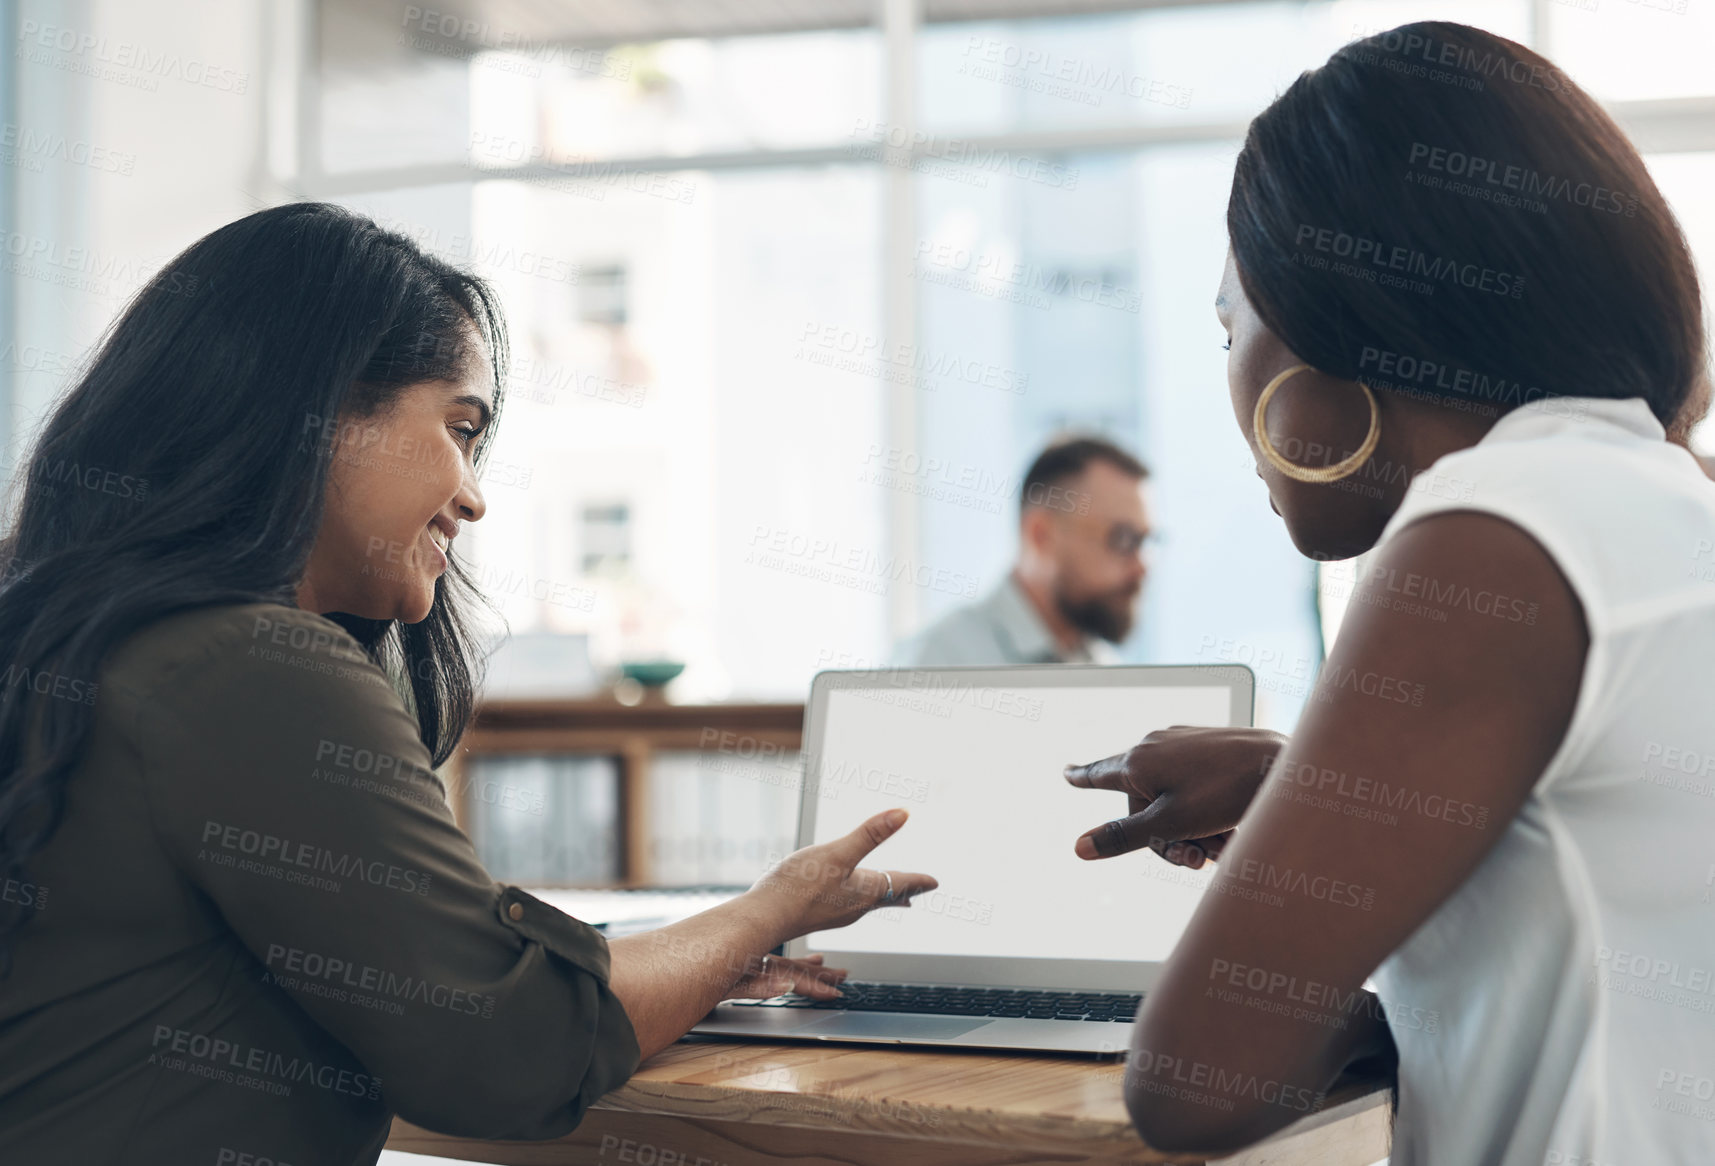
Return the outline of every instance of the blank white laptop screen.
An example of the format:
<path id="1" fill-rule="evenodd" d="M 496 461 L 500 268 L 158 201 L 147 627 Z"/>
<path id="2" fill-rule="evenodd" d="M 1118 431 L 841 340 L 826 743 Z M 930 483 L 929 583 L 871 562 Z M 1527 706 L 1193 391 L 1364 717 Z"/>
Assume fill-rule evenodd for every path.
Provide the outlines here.
<path id="1" fill-rule="evenodd" d="M 866 867 L 931 873 L 941 885 L 906 909 L 880 909 L 847 928 L 809 935 L 809 950 L 1019 958 L 1157 961 L 1166 960 L 1214 872 L 1172 867 L 1151 851 L 1087 862 L 1072 852 L 1080 833 L 1128 812 L 1124 794 L 1073 788 L 1062 777 L 1062 767 L 1124 752 L 1155 729 L 1176 725 L 1229 725 L 1233 695 L 1226 686 L 1064 686 L 969 688 L 952 699 L 919 700 L 912 691 L 880 685 L 875 688 L 830 688 L 816 773 L 806 774 L 805 799 L 815 798 L 813 840 L 819 843 L 847 833 L 871 814 L 899 805 L 910 811 L 910 821 L 863 863 Z"/>

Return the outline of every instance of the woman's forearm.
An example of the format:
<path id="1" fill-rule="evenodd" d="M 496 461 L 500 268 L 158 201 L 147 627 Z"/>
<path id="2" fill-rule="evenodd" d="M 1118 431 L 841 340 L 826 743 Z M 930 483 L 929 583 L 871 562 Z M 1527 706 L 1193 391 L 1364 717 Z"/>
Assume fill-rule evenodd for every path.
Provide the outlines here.
<path id="1" fill-rule="evenodd" d="M 1289 1041 L 1245 1039 L 1240 1046 L 1223 1046 L 1184 1037 L 1212 1026 L 1197 1019 L 1167 1035 L 1156 1024 L 1138 1023 L 1125 1077 L 1125 1099 L 1135 1125 L 1148 1144 L 1157 1149 L 1224 1155 L 1252 1145 L 1317 1109 L 1327 1091 L 1347 1069 L 1363 1061 L 1390 1068 L 1398 1059 L 1379 997 L 1360 989 L 1338 1027 L 1291 1032 Z M 1210 1078 L 1230 1082 L 1217 1107 L 1205 1095 L 1224 1092 L 1220 1088 L 1192 1089 L 1163 1088 L 1184 1083 L 1186 1077 L 1206 1087 Z M 1267 1083 L 1275 1097 L 1266 1099 L 1262 1088 L 1235 1091 L 1232 1082 Z"/>
<path id="2" fill-rule="evenodd" d="M 781 926 L 743 896 L 675 924 L 642 934 L 615 939 L 610 944 L 610 988 L 620 1000 L 634 1028 L 643 1060 L 675 1042 L 713 1008 L 742 976 L 755 969 L 757 959 L 784 941 Z"/>

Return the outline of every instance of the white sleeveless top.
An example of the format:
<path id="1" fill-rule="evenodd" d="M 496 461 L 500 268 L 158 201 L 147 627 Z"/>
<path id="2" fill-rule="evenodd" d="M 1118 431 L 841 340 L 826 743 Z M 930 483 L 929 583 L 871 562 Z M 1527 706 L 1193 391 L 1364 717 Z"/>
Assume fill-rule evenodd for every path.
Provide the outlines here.
<path id="1" fill-rule="evenodd" d="M 1534 402 L 1504 416 L 1476 446 L 1448 455 L 1418 478 L 1381 540 L 1425 514 L 1473 509 L 1501 516 L 1529 533 L 1550 553 L 1582 602 L 1591 639 L 1584 677 L 1568 734 L 1521 810 L 1482 865 L 1374 974 L 1388 1017 L 1437 1016 L 1438 1024 L 1392 1024 L 1400 1053 L 1400 1101 L 1391 1166 L 1708 1166 L 1715 1163 L 1715 488 L 1684 449 L 1670 444 L 1643 400 L 1559 399 Z"/>

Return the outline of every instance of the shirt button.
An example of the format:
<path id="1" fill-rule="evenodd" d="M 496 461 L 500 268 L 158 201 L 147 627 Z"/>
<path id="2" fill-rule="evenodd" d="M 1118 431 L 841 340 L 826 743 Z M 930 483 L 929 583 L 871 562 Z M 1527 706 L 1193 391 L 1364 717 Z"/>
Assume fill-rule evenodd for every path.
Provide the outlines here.
<path id="1" fill-rule="evenodd" d="M 508 915 L 514 921 L 518 921 L 522 920 L 524 913 L 524 909 L 520 903 L 514 902 L 508 907 Z"/>

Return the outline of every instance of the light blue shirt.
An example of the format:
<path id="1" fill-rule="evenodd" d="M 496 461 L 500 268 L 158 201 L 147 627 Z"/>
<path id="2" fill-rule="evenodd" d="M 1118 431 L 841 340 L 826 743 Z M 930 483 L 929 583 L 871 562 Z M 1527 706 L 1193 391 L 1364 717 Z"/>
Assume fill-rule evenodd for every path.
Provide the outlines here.
<path id="1" fill-rule="evenodd" d="M 1116 663 L 1119 655 L 1106 641 L 1086 636 L 1075 651 L 1065 652 L 1010 572 L 1002 583 L 981 601 L 952 611 L 927 628 L 897 646 L 890 662 L 894 667 L 943 667 L 1059 663 Z"/>

